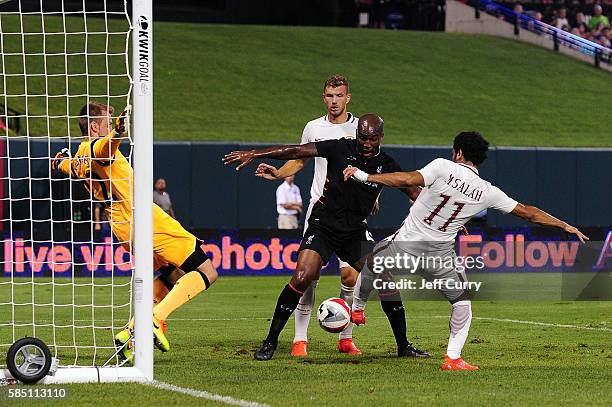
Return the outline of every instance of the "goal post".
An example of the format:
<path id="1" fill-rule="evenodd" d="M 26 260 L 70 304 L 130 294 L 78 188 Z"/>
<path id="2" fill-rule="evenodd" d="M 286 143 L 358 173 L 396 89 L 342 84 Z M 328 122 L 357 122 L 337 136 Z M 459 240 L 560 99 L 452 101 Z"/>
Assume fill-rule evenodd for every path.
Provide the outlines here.
<path id="1" fill-rule="evenodd" d="M 45 2 L 41 0 L 11 0 L 0 3 L 0 385 L 15 383 L 6 356 L 26 372 L 50 371 L 37 383 L 152 381 L 153 377 L 153 337 L 152 332 L 153 284 L 153 37 L 152 0 L 94 0 Z M 74 156 L 82 139 L 79 127 L 80 107 L 91 102 L 113 105 L 116 117 L 125 106 L 129 106 L 127 134 L 120 148 L 134 170 L 132 189 L 132 239 L 121 242 L 110 233 L 110 221 L 98 219 L 97 207 L 110 204 L 96 199 L 73 174 L 62 178 L 49 168 L 55 153 L 66 147 Z M 118 357 L 113 336 L 126 326 L 134 318 L 134 365 L 130 365 Z M 30 341 L 15 353 L 14 343 L 24 343 L 24 337 Z M 110 203 L 115 199 L 111 190 Z"/>
<path id="2" fill-rule="evenodd" d="M 152 317 L 153 291 L 153 235 L 152 220 L 153 188 L 153 93 L 152 7 L 151 0 L 133 0 L 132 36 L 133 50 L 133 73 L 132 80 L 135 85 L 133 96 L 134 139 L 137 145 L 134 155 L 134 189 L 135 253 L 134 301 L 135 305 L 135 344 L 135 366 L 147 380 L 153 380 L 153 340 L 151 331 L 153 323 Z"/>

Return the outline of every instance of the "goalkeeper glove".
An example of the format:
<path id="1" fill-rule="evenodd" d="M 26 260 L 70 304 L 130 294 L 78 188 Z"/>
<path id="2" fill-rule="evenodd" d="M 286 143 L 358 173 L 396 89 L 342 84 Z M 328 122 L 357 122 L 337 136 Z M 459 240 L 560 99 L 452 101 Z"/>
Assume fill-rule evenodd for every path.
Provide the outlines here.
<path id="1" fill-rule="evenodd" d="M 117 117 L 115 121 L 115 127 L 114 129 L 115 133 L 115 137 L 121 137 L 126 131 L 126 123 L 130 106 L 126 106 L 126 107 L 119 117 Z"/>
<path id="2" fill-rule="evenodd" d="M 70 151 L 68 148 L 64 148 L 54 156 L 55 157 L 51 159 L 51 169 L 54 170 L 58 170 L 61 163 L 64 159 L 70 159 L 71 157 Z"/>

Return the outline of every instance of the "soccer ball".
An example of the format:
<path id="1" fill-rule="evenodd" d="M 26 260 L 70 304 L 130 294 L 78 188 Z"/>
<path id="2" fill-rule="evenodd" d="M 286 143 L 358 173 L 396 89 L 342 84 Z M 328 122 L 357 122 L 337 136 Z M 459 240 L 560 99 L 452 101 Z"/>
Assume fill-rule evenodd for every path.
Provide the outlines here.
<path id="1" fill-rule="evenodd" d="M 332 333 L 337 333 L 343 330 L 350 322 L 350 309 L 346 302 L 340 298 L 329 298 L 321 303 L 317 312 L 317 318 L 320 326 L 325 330 Z"/>

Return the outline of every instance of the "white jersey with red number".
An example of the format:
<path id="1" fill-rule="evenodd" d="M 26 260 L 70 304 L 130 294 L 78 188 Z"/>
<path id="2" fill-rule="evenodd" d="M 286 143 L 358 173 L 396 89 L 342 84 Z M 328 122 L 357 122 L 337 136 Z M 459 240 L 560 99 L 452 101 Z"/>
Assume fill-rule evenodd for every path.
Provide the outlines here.
<path id="1" fill-rule="evenodd" d="M 326 140 L 331 140 L 345 138 L 355 138 L 358 121 L 358 118 L 349 113 L 348 114 L 347 122 L 336 124 L 328 122 L 327 115 L 313 120 L 307 123 L 303 131 L 301 143 L 302 144 Z M 315 202 L 322 196 L 327 170 L 327 159 L 320 157 L 315 157 L 315 167 L 313 180 L 310 193 L 311 195 L 310 201 Z"/>
<path id="2" fill-rule="evenodd" d="M 395 240 L 420 241 L 453 241 L 461 227 L 477 214 L 485 209 L 492 208 L 505 213 L 511 212 L 517 206 L 517 201 L 508 197 L 505 193 L 487 181 L 481 179 L 476 168 L 444 159 L 438 157 L 419 171 L 423 177 L 425 186 L 410 210 L 409 214 L 395 236 Z"/>

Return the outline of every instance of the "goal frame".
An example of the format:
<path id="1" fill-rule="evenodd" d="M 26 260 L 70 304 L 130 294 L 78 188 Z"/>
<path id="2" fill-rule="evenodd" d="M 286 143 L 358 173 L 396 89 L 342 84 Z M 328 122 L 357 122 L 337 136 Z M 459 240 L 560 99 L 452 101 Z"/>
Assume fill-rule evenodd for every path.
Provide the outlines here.
<path id="1" fill-rule="evenodd" d="M 153 200 L 152 182 L 153 178 L 153 25 L 152 0 L 129 0 L 132 5 L 131 28 L 131 78 L 132 108 L 131 119 L 134 144 L 133 162 L 134 174 L 134 250 L 133 295 L 134 319 L 134 367 L 117 366 L 58 367 L 56 372 L 48 374 L 37 384 L 83 383 L 144 382 L 153 380 L 153 337 L 152 333 L 153 283 L 153 214 L 152 210 Z M 0 369 L 0 379 L 13 379 L 8 369 Z"/>

